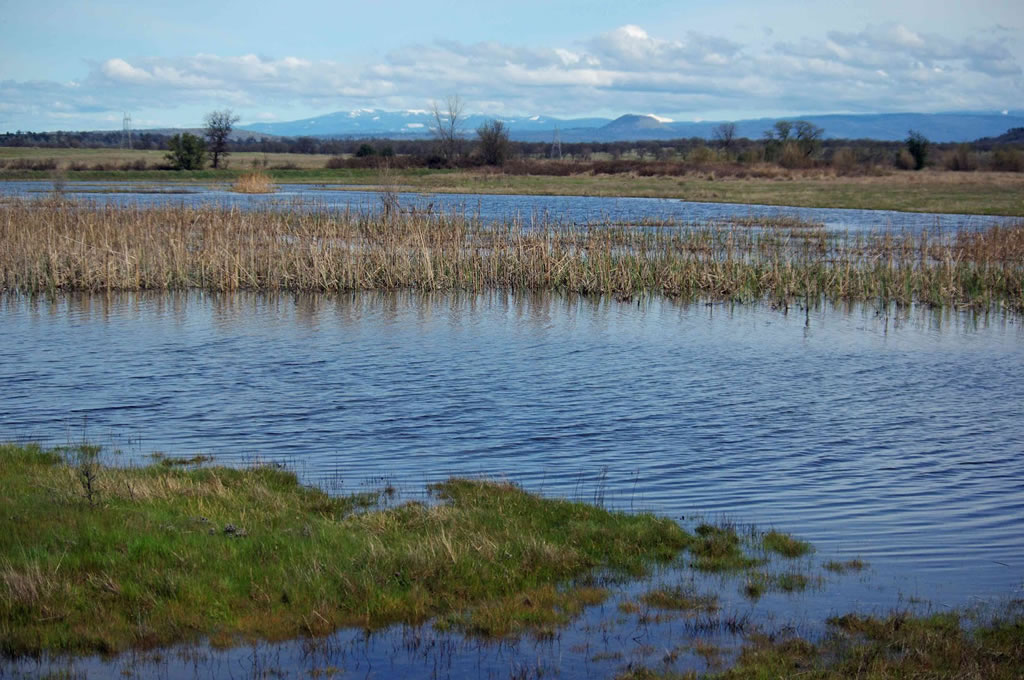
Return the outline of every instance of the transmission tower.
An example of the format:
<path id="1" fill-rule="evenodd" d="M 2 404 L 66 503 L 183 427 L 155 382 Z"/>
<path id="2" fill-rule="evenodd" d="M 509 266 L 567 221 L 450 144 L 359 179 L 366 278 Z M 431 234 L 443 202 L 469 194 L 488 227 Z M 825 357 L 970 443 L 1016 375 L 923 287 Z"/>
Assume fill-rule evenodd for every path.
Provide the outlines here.
<path id="1" fill-rule="evenodd" d="M 132 147 L 132 122 L 130 114 L 125 113 L 123 117 L 123 125 L 120 145 L 122 149 L 126 148 L 130 150 Z"/>
<path id="2" fill-rule="evenodd" d="M 552 146 L 551 148 L 550 157 L 553 158 L 562 159 L 562 151 L 560 135 L 560 131 L 558 125 L 556 124 L 554 129 Z"/>

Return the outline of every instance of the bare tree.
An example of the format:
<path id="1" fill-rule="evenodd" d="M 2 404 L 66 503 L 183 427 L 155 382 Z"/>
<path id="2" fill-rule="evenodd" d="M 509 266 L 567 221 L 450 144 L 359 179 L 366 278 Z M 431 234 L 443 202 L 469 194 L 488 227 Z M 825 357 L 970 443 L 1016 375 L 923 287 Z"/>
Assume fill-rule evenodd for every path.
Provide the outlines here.
<path id="1" fill-rule="evenodd" d="M 212 168 L 220 168 L 220 160 L 228 155 L 227 143 L 235 123 L 239 122 L 239 117 L 234 115 L 230 109 L 211 112 L 206 117 L 206 135 L 208 142 L 207 149 L 212 158 Z"/>
<path id="2" fill-rule="evenodd" d="M 477 133 L 480 143 L 480 151 L 485 164 L 497 166 L 503 166 L 508 157 L 509 151 L 509 134 L 505 125 L 502 121 L 494 119 L 486 122 L 477 129 Z"/>
<path id="3" fill-rule="evenodd" d="M 438 142 L 440 154 L 448 165 L 452 165 L 457 158 L 461 149 L 462 141 L 461 128 L 463 123 L 462 119 L 463 104 L 458 96 L 449 96 L 443 110 L 437 102 L 433 102 L 433 110 L 434 122 L 432 126 L 432 131 Z"/>
<path id="4" fill-rule="evenodd" d="M 736 124 L 732 122 L 726 122 L 718 125 L 713 129 L 713 138 L 725 149 L 730 149 L 734 142 L 736 137 Z"/>

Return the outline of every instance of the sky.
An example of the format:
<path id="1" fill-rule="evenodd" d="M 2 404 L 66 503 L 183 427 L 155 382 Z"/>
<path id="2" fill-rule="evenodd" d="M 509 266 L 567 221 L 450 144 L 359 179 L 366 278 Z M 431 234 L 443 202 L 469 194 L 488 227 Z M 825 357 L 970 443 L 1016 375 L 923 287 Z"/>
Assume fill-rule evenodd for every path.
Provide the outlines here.
<path id="1" fill-rule="evenodd" d="M 858 0 L 854 2 L 664 0 L 467 2 L 439 0 L 295 0 L 272 3 L 195 0 L 0 0 L 0 131 L 120 129 L 124 113 L 131 115 L 134 128 L 199 127 L 208 111 L 230 109 L 245 123 L 292 120 L 352 109 L 421 110 L 457 94 L 468 113 L 507 116 L 539 115 L 575 117 L 645 113 L 680 121 L 725 120 L 820 113 L 978 111 L 1020 111 L 1024 106 L 1024 0 Z"/>

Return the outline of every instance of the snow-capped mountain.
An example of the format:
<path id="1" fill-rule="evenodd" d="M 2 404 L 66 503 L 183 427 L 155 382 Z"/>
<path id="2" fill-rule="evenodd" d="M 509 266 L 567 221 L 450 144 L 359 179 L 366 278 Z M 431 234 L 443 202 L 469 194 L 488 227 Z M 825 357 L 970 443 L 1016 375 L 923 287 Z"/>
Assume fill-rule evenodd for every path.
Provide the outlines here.
<path id="1" fill-rule="evenodd" d="M 628 114 L 613 120 L 605 118 L 585 118 L 563 119 L 540 115 L 524 116 L 495 116 L 472 114 L 463 116 L 461 126 L 464 135 L 471 136 L 484 123 L 496 118 L 505 123 L 513 140 L 552 142 L 556 129 L 561 140 L 567 142 L 605 142 L 688 138 L 693 137 L 712 139 L 715 128 L 723 121 L 676 121 L 654 114 Z M 971 141 L 983 137 L 997 137 L 1011 128 L 1024 127 L 1024 117 L 1016 112 L 957 112 L 929 114 L 909 113 L 867 114 L 842 114 L 791 116 L 785 120 L 805 120 L 823 128 L 825 138 L 892 140 L 905 140 L 909 130 L 916 130 L 935 142 Z M 237 130 L 280 136 L 425 138 L 431 136 L 433 113 L 425 110 L 387 111 L 375 109 L 358 109 L 289 122 L 259 123 L 238 126 Z M 763 118 L 735 121 L 737 136 L 758 139 L 780 118 Z"/>

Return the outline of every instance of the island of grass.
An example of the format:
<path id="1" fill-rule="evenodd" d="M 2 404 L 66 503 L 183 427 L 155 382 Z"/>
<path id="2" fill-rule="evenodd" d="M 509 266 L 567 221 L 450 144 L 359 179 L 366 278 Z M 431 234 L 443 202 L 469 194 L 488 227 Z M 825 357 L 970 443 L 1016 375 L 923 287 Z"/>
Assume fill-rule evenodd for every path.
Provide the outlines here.
<path id="1" fill-rule="evenodd" d="M 507 483 L 453 479 L 430 487 L 437 504 L 406 503 L 392 507 L 380 506 L 378 493 L 337 497 L 300 485 L 293 473 L 272 465 L 240 469 L 175 465 L 171 458 L 141 469 L 98 465 L 94 448 L 49 452 L 36 446 L 2 445 L 0 449 L 0 648 L 6 657 L 44 653 L 109 653 L 203 639 L 225 646 L 248 639 L 276 640 L 327 633 L 344 626 L 375 628 L 394 622 L 422 622 L 432 618 L 442 628 L 493 637 L 562 624 L 585 606 L 606 597 L 594 574 L 639 575 L 652 563 L 671 560 L 692 541 L 690 535 L 671 520 L 647 514 L 616 513 L 582 503 L 542 499 Z"/>

